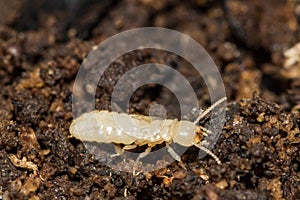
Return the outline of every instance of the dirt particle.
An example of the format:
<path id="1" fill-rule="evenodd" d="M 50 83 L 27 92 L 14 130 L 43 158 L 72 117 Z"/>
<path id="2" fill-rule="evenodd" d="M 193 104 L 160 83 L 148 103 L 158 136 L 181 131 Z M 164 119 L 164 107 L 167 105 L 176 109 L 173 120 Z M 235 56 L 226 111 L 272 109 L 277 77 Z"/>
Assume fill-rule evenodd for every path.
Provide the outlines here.
<path id="1" fill-rule="evenodd" d="M 37 165 L 35 163 L 28 161 L 27 161 L 26 157 L 21 158 L 23 159 L 19 159 L 14 155 L 10 155 L 9 158 L 11 162 L 12 162 L 14 166 L 27 169 L 32 170 L 35 174 L 38 169 Z"/>
<path id="2" fill-rule="evenodd" d="M 216 187 L 220 189 L 224 189 L 228 187 L 228 185 L 227 181 L 223 179 L 223 180 L 220 181 L 216 183 Z"/>
<path id="3" fill-rule="evenodd" d="M 108 182 L 104 187 L 104 189 L 107 193 L 107 195 L 110 199 L 111 198 L 115 197 L 116 189 L 114 185 L 112 183 Z"/>
<path id="4" fill-rule="evenodd" d="M 34 192 L 39 188 L 41 181 L 41 179 L 37 177 L 33 176 L 28 176 L 30 177 L 26 180 L 25 181 L 20 190 L 20 194 L 21 193 L 27 196 L 30 192 Z"/>
<path id="5" fill-rule="evenodd" d="M 282 192 L 280 178 L 276 178 L 272 179 L 269 183 L 268 182 L 267 189 L 271 191 L 271 195 L 272 195 L 274 199 L 278 200 L 282 199 Z"/>
<path id="6" fill-rule="evenodd" d="M 218 199 L 218 195 L 212 187 L 213 186 L 206 186 L 204 189 L 205 193 L 210 200 L 217 200 Z"/>

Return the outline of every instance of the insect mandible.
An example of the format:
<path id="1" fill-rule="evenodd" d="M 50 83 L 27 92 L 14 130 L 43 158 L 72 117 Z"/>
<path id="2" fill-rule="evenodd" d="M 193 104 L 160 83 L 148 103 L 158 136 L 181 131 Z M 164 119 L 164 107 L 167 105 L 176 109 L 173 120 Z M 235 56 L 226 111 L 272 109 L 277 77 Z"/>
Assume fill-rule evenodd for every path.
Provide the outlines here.
<path id="1" fill-rule="evenodd" d="M 206 116 L 211 111 L 224 101 L 226 101 L 226 97 L 220 99 L 200 114 L 194 122 L 183 120 L 178 121 L 177 119 L 163 119 L 165 120 L 158 119 L 154 120 L 149 116 L 121 113 L 111 112 L 104 110 L 99 111 L 95 110 L 84 114 L 73 120 L 70 126 L 70 134 L 74 137 L 83 141 L 88 141 L 102 143 L 109 143 L 122 144 L 126 145 L 121 150 L 129 150 L 134 149 L 138 146 L 148 145 L 145 151 L 139 154 L 135 162 L 134 173 L 139 160 L 149 154 L 154 146 L 165 142 L 168 151 L 173 158 L 178 161 L 181 166 L 185 168 L 180 156 L 171 148 L 170 144 L 173 142 L 188 147 L 194 145 L 214 158 L 217 163 L 221 163 L 220 159 L 212 152 L 207 148 L 201 145 L 200 143 L 203 138 L 212 132 L 201 126 L 197 126 L 198 122 Z M 129 127 L 127 124 L 121 124 L 130 130 L 130 134 L 119 127 L 116 121 L 116 119 L 120 122 L 127 117 L 129 116 L 133 123 L 142 127 L 148 124 L 147 128 L 141 130 Z"/>

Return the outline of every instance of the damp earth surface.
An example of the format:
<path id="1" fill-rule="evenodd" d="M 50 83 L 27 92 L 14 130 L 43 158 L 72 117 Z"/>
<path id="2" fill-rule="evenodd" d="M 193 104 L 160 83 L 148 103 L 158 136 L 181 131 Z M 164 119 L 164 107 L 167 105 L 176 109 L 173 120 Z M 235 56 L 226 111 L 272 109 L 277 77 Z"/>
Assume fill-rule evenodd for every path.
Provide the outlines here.
<path id="1" fill-rule="evenodd" d="M 286 51 L 296 45 L 300 40 L 300 5 L 295 1 L 238 1 L 232 0 L 216 1 L 210 0 L 185 2 L 169 0 L 155 1 L 151 0 L 99 1 L 53 1 L 47 0 L 35 1 L 0 0 L 0 158 L 0 199 L 196 199 L 262 199 L 300 199 L 300 113 L 300 67 L 299 52 L 292 63 L 287 63 Z M 148 26 L 158 26 L 177 30 L 190 36 L 200 43 L 212 57 L 219 68 L 224 82 L 228 99 L 226 121 L 218 141 L 212 150 L 222 162 L 219 166 L 210 155 L 198 160 L 199 149 L 191 147 L 181 156 L 188 169 L 183 169 L 176 161 L 160 169 L 134 176 L 130 173 L 114 170 L 106 166 L 87 150 L 82 142 L 70 136 L 69 127 L 73 119 L 72 106 L 72 89 L 77 71 L 87 54 L 102 41 L 115 34 L 128 29 Z M 146 49 L 125 54 L 111 64 L 99 81 L 96 93 L 96 109 L 111 110 L 110 98 L 114 87 L 120 77 L 129 70 L 142 64 L 153 62 L 168 65 L 182 73 L 190 82 L 196 93 L 201 106 L 206 109 L 210 104 L 210 97 L 204 83 L 186 60 L 173 54 L 152 49 Z M 180 108 L 175 96 L 168 89 L 154 84 L 141 87 L 131 97 L 128 112 L 148 115 L 152 104 L 164 105 L 168 118 L 176 118 L 180 116 Z M 209 115 L 201 122 L 203 126 L 209 119 Z"/>

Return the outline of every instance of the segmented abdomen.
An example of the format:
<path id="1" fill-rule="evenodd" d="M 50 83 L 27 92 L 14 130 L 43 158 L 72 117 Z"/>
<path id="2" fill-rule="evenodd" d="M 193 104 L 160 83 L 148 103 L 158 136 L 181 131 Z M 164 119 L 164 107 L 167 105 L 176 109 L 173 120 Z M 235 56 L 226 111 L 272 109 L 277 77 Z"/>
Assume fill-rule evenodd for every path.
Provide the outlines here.
<path id="1" fill-rule="evenodd" d="M 150 116 L 136 115 L 129 115 L 125 113 L 119 113 L 111 112 L 103 110 L 104 111 L 94 111 L 86 113 L 75 119 L 73 121 L 70 127 L 70 133 L 75 137 L 81 140 L 86 141 L 95 141 L 101 143 L 115 143 L 130 144 L 135 143 L 139 145 L 150 144 L 157 144 L 161 143 L 165 141 L 167 142 L 172 140 L 172 136 L 174 129 L 178 122 L 177 120 L 172 120 L 168 119 L 164 120 L 152 120 Z"/>

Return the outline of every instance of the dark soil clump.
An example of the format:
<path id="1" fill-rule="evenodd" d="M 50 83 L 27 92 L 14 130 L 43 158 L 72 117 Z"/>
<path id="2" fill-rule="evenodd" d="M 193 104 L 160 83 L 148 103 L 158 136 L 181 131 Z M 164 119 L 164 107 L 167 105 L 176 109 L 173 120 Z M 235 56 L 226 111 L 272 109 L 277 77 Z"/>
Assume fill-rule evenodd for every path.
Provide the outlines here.
<path id="1" fill-rule="evenodd" d="M 64 1 L 36 0 L 32 1 L 0 0 L 0 183 L 0 199 L 179 199 L 300 199 L 300 108 L 300 58 L 292 65 L 286 65 L 285 51 L 300 42 L 300 22 L 299 1 L 237 1 L 233 0 L 213 1 L 190 1 L 186 2 L 166 0 L 158 1 L 149 0 L 101 1 L 92 0 L 84 1 Z M 89 52 L 102 41 L 115 34 L 128 29 L 148 26 L 160 26 L 180 31 L 190 36 L 200 43 L 212 57 L 219 68 L 224 82 L 228 99 L 226 122 L 218 141 L 212 150 L 223 162 L 219 166 L 210 155 L 198 160 L 198 148 L 190 147 L 182 158 L 188 169 L 183 169 L 176 161 L 162 169 L 137 175 L 113 170 L 106 166 L 87 150 L 82 142 L 70 136 L 69 127 L 73 119 L 72 106 L 72 88 L 78 69 Z M 111 110 L 111 93 L 119 78 L 130 69 L 149 62 L 165 64 L 182 73 L 190 82 L 197 95 L 200 104 L 205 108 L 210 105 L 210 97 L 207 89 L 200 76 L 196 75 L 189 63 L 177 55 L 153 49 L 147 49 L 128 53 L 115 60 L 99 80 L 95 104 L 97 109 Z M 126 112 L 148 115 L 150 106 L 157 102 L 165 106 L 168 118 L 176 118 L 180 116 L 180 106 L 173 93 L 166 88 L 155 84 L 141 87 L 132 95 L 129 108 Z M 208 116 L 202 123 L 208 121 Z"/>

